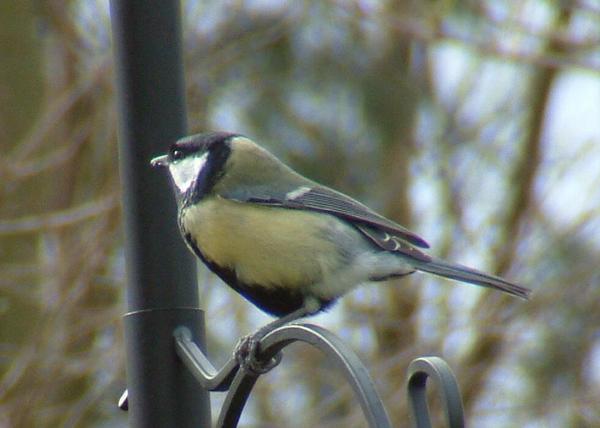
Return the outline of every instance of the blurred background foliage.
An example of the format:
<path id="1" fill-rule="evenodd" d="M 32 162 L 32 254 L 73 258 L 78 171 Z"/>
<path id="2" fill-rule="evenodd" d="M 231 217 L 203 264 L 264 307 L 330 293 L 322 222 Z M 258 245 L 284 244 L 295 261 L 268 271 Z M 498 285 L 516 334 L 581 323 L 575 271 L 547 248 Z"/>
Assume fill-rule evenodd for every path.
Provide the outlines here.
<path id="1" fill-rule="evenodd" d="M 600 426 L 600 245 L 600 17 L 598 0 L 458 1 L 388 1 L 360 0 L 314 1 L 183 1 L 184 40 L 190 131 L 225 130 L 245 133 L 269 148 L 306 175 L 352 195 L 429 239 L 435 254 L 503 275 L 535 289 L 530 302 L 418 275 L 384 285 L 363 287 L 344 298 L 331 312 L 314 318 L 350 343 L 370 369 L 395 425 L 406 426 L 405 368 L 415 356 L 441 354 L 456 371 L 471 426 Z M 107 1 L 8 1 L 0 4 L 0 342 L 0 427 L 126 426 L 126 415 L 116 409 L 116 401 L 125 384 L 121 315 L 125 312 L 120 193 L 117 165 L 115 94 Z M 362 415 L 347 386 L 320 355 L 300 345 L 289 349 L 281 368 L 260 379 L 243 420 L 243 426 L 364 426 Z M 203 308 L 207 311 L 210 353 L 217 362 L 225 360 L 238 338 L 269 320 L 202 269 L 199 274 Z M 222 397 L 214 393 L 213 404 L 218 406 Z"/>

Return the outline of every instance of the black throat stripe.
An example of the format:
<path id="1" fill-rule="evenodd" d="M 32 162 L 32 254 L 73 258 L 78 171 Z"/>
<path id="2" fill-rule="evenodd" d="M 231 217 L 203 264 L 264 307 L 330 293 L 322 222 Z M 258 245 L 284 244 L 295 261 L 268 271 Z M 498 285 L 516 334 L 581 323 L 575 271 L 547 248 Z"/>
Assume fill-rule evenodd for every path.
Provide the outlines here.
<path id="1" fill-rule="evenodd" d="M 210 193 L 215 185 L 223 175 L 225 165 L 231 153 L 231 148 L 228 142 L 220 142 L 218 143 L 213 143 L 208 146 L 208 155 L 205 166 L 196 179 L 195 184 L 188 192 L 184 199 L 184 206 L 193 205 L 197 203 Z"/>

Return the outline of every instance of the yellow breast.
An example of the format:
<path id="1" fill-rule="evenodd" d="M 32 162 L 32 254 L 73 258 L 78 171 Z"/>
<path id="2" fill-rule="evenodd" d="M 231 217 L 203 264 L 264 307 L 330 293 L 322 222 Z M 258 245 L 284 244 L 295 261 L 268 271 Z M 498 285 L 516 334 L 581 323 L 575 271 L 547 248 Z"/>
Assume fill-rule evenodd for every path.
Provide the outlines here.
<path id="1" fill-rule="evenodd" d="M 235 270 L 239 280 L 247 284 L 257 284 L 265 287 L 282 286 L 299 288 L 320 282 L 323 278 L 336 270 L 343 263 L 334 243 L 323 236 L 328 226 L 333 219 L 326 215 L 312 212 L 265 206 L 227 200 L 216 196 L 204 200 L 197 205 L 187 208 L 182 217 L 182 222 L 185 228 L 194 238 L 198 247 L 205 257 L 221 266 Z"/>

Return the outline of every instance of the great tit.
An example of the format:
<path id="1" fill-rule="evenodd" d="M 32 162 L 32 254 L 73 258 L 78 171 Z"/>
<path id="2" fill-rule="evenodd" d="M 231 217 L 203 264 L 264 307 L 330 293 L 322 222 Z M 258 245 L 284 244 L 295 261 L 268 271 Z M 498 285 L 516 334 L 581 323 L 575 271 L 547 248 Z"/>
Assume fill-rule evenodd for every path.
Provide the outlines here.
<path id="1" fill-rule="evenodd" d="M 152 166 L 168 168 L 178 203 L 178 223 L 186 243 L 193 253 L 228 285 L 262 310 L 279 318 L 262 329 L 252 337 L 250 353 L 254 352 L 259 339 L 270 331 L 288 322 L 322 311 L 330 306 L 340 297 L 362 283 L 380 281 L 421 271 L 463 282 L 496 289 L 526 299 L 531 290 L 505 280 L 462 265 L 447 262 L 429 255 L 420 249 L 429 247 L 426 241 L 413 232 L 382 216 L 348 196 L 310 180 L 291 169 L 272 154 L 243 135 L 223 132 L 212 132 L 185 137 L 174 143 L 167 154 L 151 160 Z"/>

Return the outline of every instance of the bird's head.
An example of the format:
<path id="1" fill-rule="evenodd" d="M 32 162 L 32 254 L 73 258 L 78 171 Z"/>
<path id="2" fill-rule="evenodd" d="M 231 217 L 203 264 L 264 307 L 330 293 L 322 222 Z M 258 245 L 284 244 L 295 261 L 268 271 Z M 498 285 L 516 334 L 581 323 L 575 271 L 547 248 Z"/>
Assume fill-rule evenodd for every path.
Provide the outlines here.
<path id="1" fill-rule="evenodd" d="M 223 172 L 231 151 L 231 140 L 238 136 L 235 134 L 219 132 L 193 135 L 183 138 L 172 144 L 167 154 L 152 159 L 150 164 L 154 167 L 164 167 L 168 168 L 177 196 L 186 199 L 199 199 L 211 191 L 215 183 Z"/>
<path id="2" fill-rule="evenodd" d="M 282 163 L 273 155 L 246 137 L 239 134 L 223 132 L 211 132 L 184 137 L 173 144 L 168 153 L 151 160 L 151 166 L 168 168 L 178 200 L 183 206 L 196 203 L 206 196 L 213 194 L 243 195 L 248 189 L 274 189 L 291 179 L 296 180 L 298 175 Z"/>

